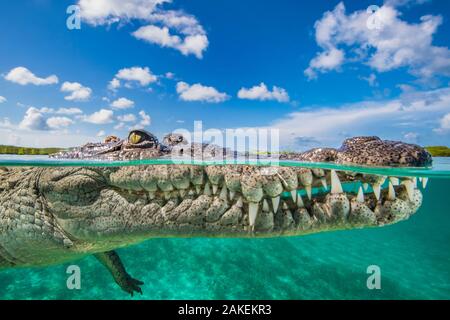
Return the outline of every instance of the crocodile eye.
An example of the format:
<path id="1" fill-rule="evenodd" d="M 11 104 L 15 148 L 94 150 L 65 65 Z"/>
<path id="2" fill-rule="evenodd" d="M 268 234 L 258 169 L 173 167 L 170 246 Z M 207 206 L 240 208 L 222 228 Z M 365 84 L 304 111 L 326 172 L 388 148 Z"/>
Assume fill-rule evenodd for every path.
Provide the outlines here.
<path id="1" fill-rule="evenodd" d="M 129 138 L 129 142 L 132 144 L 137 144 L 141 141 L 142 137 L 140 134 L 134 132 L 130 134 Z"/>

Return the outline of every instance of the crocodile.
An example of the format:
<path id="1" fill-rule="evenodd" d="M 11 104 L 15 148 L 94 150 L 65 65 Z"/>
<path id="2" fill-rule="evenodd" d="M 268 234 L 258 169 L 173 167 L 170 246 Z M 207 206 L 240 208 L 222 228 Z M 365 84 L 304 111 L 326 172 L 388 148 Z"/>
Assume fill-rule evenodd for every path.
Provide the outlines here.
<path id="1" fill-rule="evenodd" d="M 313 163 L 320 162 L 373 166 L 424 167 L 431 166 L 432 159 L 429 153 L 419 146 L 372 137 L 348 138 L 339 149 L 321 148 L 304 152 L 281 154 L 279 160 L 311 162 L 309 166 L 277 166 L 244 164 L 208 165 L 186 164 L 139 164 L 127 166 L 4 167 L 0 167 L 0 269 L 45 266 L 64 263 L 93 255 L 108 269 L 121 289 L 130 294 L 141 292 L 143 283 L 130 275 L 115 250 L 145 241 L 150 238 L 171 237 L 268 237 L 295 236 L 327 231 L 383 226 L 407 219 L 418 211 L 422 203 L 421 182 L 425 187 L 427 178 L 391 177 L 315 167 Z M 190 144 L 181 136 L 174 134 L 164 137 L 162 144 L 152 133 L 134 129 L 125 140 L 110 136 L 104 143 L 92 143 L 53 155 L 57 159 L 125 160 L 148 159 L 169 157 L 174 151 L 195 158 L 209 154 L 234 157 L 237 153 L 215 146 Z"/>

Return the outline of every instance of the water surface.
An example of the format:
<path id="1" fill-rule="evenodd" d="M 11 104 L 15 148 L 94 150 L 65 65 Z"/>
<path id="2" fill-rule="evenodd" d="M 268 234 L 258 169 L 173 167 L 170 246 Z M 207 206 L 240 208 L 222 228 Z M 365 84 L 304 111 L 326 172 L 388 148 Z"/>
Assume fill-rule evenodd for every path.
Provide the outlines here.
<path id="1" fill-rule="evenodd" d="M 424 204 L 417 214 L 406 221 L 382 228 L 342 231 L 287 238 L 263 239 L 152 239 L 134 247 L 118 250 L 130 274 L 146 283 L 143 287 L 144 294 L 132 299 L 389 299 L 450 299 L 450 198 L 449 159 L 435 159 L 434 168 L 420 171 L 433 177 L 424 193 Z M 121 291 L 104 268 L 92 256 L 73 263 L 80 266 L 82 274 L 82 290 L 68 290 L 66 286 L 66 269 L 70 264 L 41 268 L 7 270 L 0 272 L 0 299 L 130 299 L 129 295 Z M 369 265 L 379 265 L 382 275 L 381 290 L 368 290 L 366 284 L 367 277 L 366 270 Z M 42 161 L 39 156 L 32 161 Z"/>

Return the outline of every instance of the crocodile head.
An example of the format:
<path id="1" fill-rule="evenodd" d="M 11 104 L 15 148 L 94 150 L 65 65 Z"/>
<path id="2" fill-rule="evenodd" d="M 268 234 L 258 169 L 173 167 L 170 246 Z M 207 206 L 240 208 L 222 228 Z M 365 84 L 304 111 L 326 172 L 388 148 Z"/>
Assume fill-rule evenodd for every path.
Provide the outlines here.
<path id="1" fill-rule="evenodd" d="M 311 164 L 307 166 L 274 167 L 245 165 L 138 165 L 118 167 L 102 167 L 52 168 L 42 169 L 38 184 L 39 191 L 45 200 L 46 208 L 72 240 L 85 243 L 101 250 L 127 245 L 152 237 L 191 237 L 195 236 L 214 237 L 270 237 L 284 235 L 297 235 L 331 230 L 378 226 L 394 223 L 408 218 L 418 210 L 422 202 L 422 196 L 417 178 L 411 177 L 398 178 L 344 171 L 324 170 Z M 304 153 L 284 155 L 286 159 L 294 160 L 347 163 L 363 165 L 428 166 L 432 160 L 429 154 L 420 147 L 399 142 L 383 141 L 377 138 L 354 138 L 346 141 L 340 149 L 316 149 Z M 150 155 L 149 150 L 155 150 L 156 143 L 144 147 L 111 152 L 132 152 L 139 158 Z M 135 137 L 133 144 L 142 143 Z M 427 179 L 420 179 L 425 184 Z"/>

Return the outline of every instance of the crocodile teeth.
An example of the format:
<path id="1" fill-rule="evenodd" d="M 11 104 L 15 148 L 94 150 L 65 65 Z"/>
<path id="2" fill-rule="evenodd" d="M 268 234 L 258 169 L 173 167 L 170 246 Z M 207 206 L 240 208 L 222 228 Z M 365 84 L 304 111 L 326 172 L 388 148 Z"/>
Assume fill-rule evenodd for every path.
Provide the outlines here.
<path id="1" fill-rule="evenodd" d="M 196 185 L 195 187 L 197 195 L 199 195 L 201 191 L 201 186 L 200 185 Z"/>
<path id="2" fill-rule="evenodd" d="M 389 185 L 388 194 L 388 200 L 394 201 L 396 198 L 394 187 L 392 183 L 390 181 Z"/>
<path id="3" fill-rule="evenodd" d="M 230 201 L 231 200 L 233 200 L 235 196 L 235 191 L 231 191 L 230 189 L 229 194 Z"/>
<path id="4" fill-rule="evenodd" d="M 377 183 L 372 185 L 373 192 L 377 200 L 380 200 L 381 189 L 381 185 Z"/>
<path id="5" fill-rule="evenodd" d="M 149 200 L 153 200 L 155 197 L 155 192 L 148 192 L 148 196 Z"/>
<path id="6" fill-rule="evenodd" d="M 337 174 L 335 170 L 331 170 L 331 193 L 334 194 L 338 194 L 343 193 L 343 191 L 341 183 Z"/>
<path id="7" fill-rule="evenodd" d="M 259 203 L 251 203 L 253 202 L 249 203 L 249 224 L 253 231 L 255 223 L 259 207 Z"/>
<path id="8" fill-rule="evenodd" d="M 212 188 L 214 196 L 216 194 L 217 194 L 218 189 L 218 185 L 213 185 Z"/>
<path id="9" fill-rule="evenodd" d="M 220 193 L 219 198 L 226 201 L 227 199 L 227 192 L 228 194 L 226 186 L 224 185 Z"/>
<path id="10" fill-rule="evenodd" d="M 369 184 L 368 183 L 364 183 L 362 184 L 364 191 L 367 191 L 369 186 Z"/>
<path id="11" fill-rule="evenodd" d="M 302 208 L 304 207 L 304 203 L 300 194 L 299 193 L 297 197 L 297 201 L 296 203 L 298 208 Z"/>
<path id="12" fill-rule="evenodd" d="M 289 208 L 286 202 L 283 202 L 282 207 L 283 210 L 288 210 Z"/>
<path id="13" fill-rule="evenodd" d="M 209 182 L 208 181 L 205 185 L 203 194 L 209 196 L 212 194 Z"/>
<path id="14" fill-rule="evenodd" d="M 292 190 L 291 193 L 292 198 L 295 203 L 297 200 L 297 190 Z"/>
<path id="15" fill-rule="evenodd" d="M 400 185 L 400 181 L 399 178 L 395 177 L 390 177 L 389 179 L 393 186 L 398 186 Z"/>
<path id="16" fill-rule="evenodd" d="M 414 189 L 414 182 L 411 180 L 405 180 L 401 183 L 405 186 L 408 196 L 409 200 L 412 201 L 413 201 Z"/>
<path id="17" fill-rule="evenodd" d="M 265 212 L 269 212 L 270 210 L 269 205 L 266 199 L 263 200 L 263 205 L 262 210 Z"/>
<path id="18" fill-rule="evenodd" d="M 305 187 L 306 193 L 309 200 L 313 199 L 312 198 L 312 186 L 310 185 L 306 186 Z"/>
<path id="19" fill-rule="evenodd" d="M 362 203 L 366 202 L 364 200 L 364 195 L 363 188 L 360 186 L 357 196 L 356 200 L 358 201 L 356 202 Z"/>
<path id="20" fill-rule="evenodd" d="M 278 210 L 280 202 L 280 196 L 276 196 L 278 197 L 272 198 L 272 203 L 274 212 L 275 214 Z"/>
<path id="21" fill-rule="evenodd" d="M 324 189 L 327 189 L 328 187 L 327 182 L 325 177 L 322 177 L 320 180 Z"/>
<path id="22" fill-rule="evenodd" d="M 423 177 L 422 180 L 422 187 L 425 189 L 427 187 L 428 181 L 429 179 L 427 177 Z"/>
<path id="23" fill-rule="evenodd" d="M 181 189 L 180 191 L 179 189 L 179 194 L 182 199 L 186 194 L 187 191 L 185 189 Z"/>
<path id="24" fill-rule="evenodd" d="M 243 201 L 242 197 L 239 197 L 239 198 L 236 203 L 236 205 L 237 207 L 242 208 L 243 206 Z"/>

